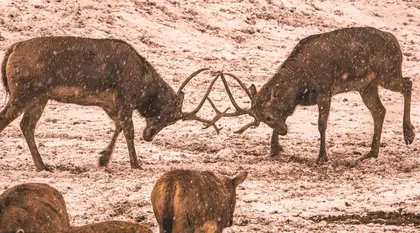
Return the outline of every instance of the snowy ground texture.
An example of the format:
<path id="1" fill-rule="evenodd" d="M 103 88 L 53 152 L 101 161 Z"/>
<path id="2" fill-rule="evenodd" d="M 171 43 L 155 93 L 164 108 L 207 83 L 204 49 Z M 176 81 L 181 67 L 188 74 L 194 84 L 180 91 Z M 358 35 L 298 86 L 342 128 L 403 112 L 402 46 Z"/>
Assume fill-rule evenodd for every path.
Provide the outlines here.
<path id="1" fill-rule="evenodd" d="M 46 182 L 61 191 L 67 203 L 72 226 L 107 220 L 122 220 L 142 222 L 158 232 L 150 201 L 150 193 L 157 178 L 165 172 L 177 168 L 208 170 L 221 174 L 233 175 L 245 169 L 250 173 L 247 179 L 238 189 L 237 205 L 233 226 L 224 232 L 420 232 L 420 136 L 409 147 L 404 144 L 402 128 L 403 101 L 402 94 L 381 90 L 380 95 L 387 110 L 379 158 L 369 160 L 352 167 L 350 162 L 369 151 L 374 121 L 357 93 L 338 94 L 333 100 L 327 133 L 327 148 L 330 161 L 321 167 L 315 165 L 319 144 L 316 107 L 301 107 L 288 119 L 289 133 L 279 141 L 284 147 L 283 160 L 273 160 L 268 157 L 271 129 L 264 125 L 238 136 L 233 132 L 252 119 L 248 117 L 221 120 L 222 132 L 218 135 L 211 129 L 203 130 L 198 122 L 179 122 L 165 129 L 150 144 L 142 140 L 143 119 L 135 115 L 136 149 L 143 164 L 143 170 L 131 170 L 125 140 L 121 134 L 108 169 L 98 168 L 98 154 L 108 143 L 113 131 L 113 124 L 101 109 L 49 102 L 37 127 L 36 136 L 42 159 L 54 168 L 54 172 L 36 172 L 27 146 L 19 127 L 20 118 L 16 120 L 0 134 L 0 192 L 14 185 L 26 182 Z M 203 67 L 234 72 L 248 84 L 254 83 L 259 87 L 268 80 L 300 39 L 313 34 L 351 26 L 372 26 L 394 33 L 399 40 L 404 54 L 403 73 L 413 80 L 412 123 L 420 132 L 420 4 L 418 0 L 339 0 L 335 1 L 283 0 L 180 0 L 162 1 L 156 0 L 120 1 L 0 0 L 0 50 L 14 42 L 38 36 L 67 35 L 101 38 L 121 38 L 132 44 L 138 52 L 149 60 L 175 90 L 191 72 Z M 206 73 L 187 87 L 185 110 L 194 109 L 212 77 Z M 228 105 L 227 97 L 220 82 L 210 97 L 222 108 Z M 237 87 L 233 92 L 243 107 L 248 106 L 249 102 Z M 210 106 L 205 106 L 200 115 L 210 118 L 213 113 Z M 2 88 L 0 96 L 6 97 Z"/>

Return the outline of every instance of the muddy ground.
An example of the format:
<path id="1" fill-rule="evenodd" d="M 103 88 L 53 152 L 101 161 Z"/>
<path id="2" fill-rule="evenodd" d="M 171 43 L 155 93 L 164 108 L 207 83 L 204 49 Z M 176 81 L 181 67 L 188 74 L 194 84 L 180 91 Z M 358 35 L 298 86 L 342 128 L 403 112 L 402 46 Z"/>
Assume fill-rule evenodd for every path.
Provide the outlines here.
<path id="1" fill-rule="evenodd" d="M 135 113 L 136 148 L 143 170 L 131 170 L 125 140 L 121 134 L 108 169 L 98 167 L 99 152 L 108 144 L 114 129 L 113 123 L 100 108 L 49 102 L 37 127 L 36 137 L 43 160 L 53 168 L 53 172 L 35 172 L 33 162 L 19 126 L 19 117 L 0 134 L 0 192 L 14 185 L 26 182 L 46 182 L 61 191 L 67 203 L 72 225 L 79 225 L 107 220 L 124 220 L 142 222 L 158 232 L 150 201 L 150 193 L 157 178 L 165 172 L 177 168 L 211 170 L 221 174 L 233 175 L 243 170 L 249 171 L 248 179 L 239 187 L 233 226 L 223 232 L 420 232 L 420 174 L 419 137 L 409 147 L 404 144 L 402 128 L 403 95 L 380 89 L 380 96 L 387 110 L 379 157 L 354 165 L 353 161 L 369 151 L 373 130 L 372 118 L 357 92 L 334 96 L 327 131 L 327 146 L 329 162 L 321 166 L 315 166 L 319 145 L 316 107 L 299 107 L 288 120 L 289 134 L 279 139 L 285 150 L 280 159 L 269 158 L 270 128 L 263 124 L 240 135 L 232 133 L 253 119 L 246 117 L 220 120 L 219 126 L 224 128 L 218 136 L 213 129 L 202 129 L 199 122 L 179 122 L 165 129 L 150 143 L 142 141 L 143 119 Z M 37 36 L 68 35 L 101 38 L 119 38 L 127 41 L 146 58 L 175 90 L 189 74 L 202 67 L 232 72 L 241 77 L 247 85 L 254 83 L 259 87 L 268 81 L 299 40 L 309 35 L 350 26 L 373 26 L 393 33 L 399 39 L 404 56 L 403 74 L 413 80 L 412 112 L 412 124 L 420 131 L 420 4 L 416 1 L 369 0 L 335 1 L 283 0 L 173 1 L 69 1 L 49 0 L 18 1 L 0 0 L 0 50 L 15 42 Z M 203 95 L 211 78 L 211 73 L 205 73 L 187 87 L 185 111 L 193 109 Z M 228 106 L 228 99 L 220 82 L 210 95 L 221 110 Z M 246 107 L 251 103 L 237 86 L 233 91 L 241 106 Z M 207 104 L 199 114 L 210 119 L 214 113 Z M 7 98 L 2 88 L 0 95 Z"/>

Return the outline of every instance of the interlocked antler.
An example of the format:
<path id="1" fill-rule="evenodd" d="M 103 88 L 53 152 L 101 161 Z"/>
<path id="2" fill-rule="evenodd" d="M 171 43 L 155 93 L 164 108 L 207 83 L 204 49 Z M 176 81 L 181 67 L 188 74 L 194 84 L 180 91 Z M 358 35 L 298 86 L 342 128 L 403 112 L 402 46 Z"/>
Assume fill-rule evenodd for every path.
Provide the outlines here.
<path id="1" fill-rule="evenodd" d="M 234 132 L 240 134 L 247 130 L 249 128 L 253 126 L 258 126 L 260 122 L 257 116 L 251 109 L 252 108 L 246 109 L 242 109 L 236 102 L 232 94 L 230 89 L 224 76 L 225 75 L 229 76 L 235 79 L 251 100 L 252 103 L 253 99 L 253 98 L 250 92 L 247 88 L 245 84 L 236 76 L 230 73 L 227 73 L 219 72 L 219 74 L 216 78 L 216 79 L 220 76 L 223 82 L 225 88 L 230 100 L 234 107 L 235 107 L 236 111 L 231 113 L 226 113 L 229 108 L 222 112 L 219 111 L 211 100 L 208 97 L 208 100 L 217 114 L 210 123 L 207 124 L 205 128 L 207 128 L 213 125 L 220 119 L 224 117 L 234 117 L 242 115 L 248 114 L 254 118 L 254 121 L 244 126 L 240 129 Z"/>
<path id="2" fill-rule="evenodd" d="M 203 128 L 205 129 L 211 126 L 213 126 L 218 134 L 219 134 L 220 130 L 215 124 L 217 120 L 215 121 L 214 121 L 217 117 L 220 114 L 224 114 L 228 111 L 228 107 L 224 112 L 220 112 L 215 106 L 213 102 L 211 101 L 209 97 L 208 97 L 215 83 L 220 76 L 220 74 L 218 74 L 212 81 L 206 92 L 204 96 L 197 107 L 192 111 L 190 112 L 182 112 L 181 115 L 182 113 L 181 119 L 184 120 L 195 120 L 201 122 L 203 122 L 206 126 Z M 204 104 L 206 100 L 208 100 L 213 108 L 216 112 L 216 116 L 211 120 L 207 120 L 200 117 L 196 115 L 200 109 L 201 109 Z M 206 70 L 209 70 L 209 68 L 203 68 L 191 74 L 182 84 L 178 90 L 177 95 L 181 94 L 182 90 L 193 77 Z"/>

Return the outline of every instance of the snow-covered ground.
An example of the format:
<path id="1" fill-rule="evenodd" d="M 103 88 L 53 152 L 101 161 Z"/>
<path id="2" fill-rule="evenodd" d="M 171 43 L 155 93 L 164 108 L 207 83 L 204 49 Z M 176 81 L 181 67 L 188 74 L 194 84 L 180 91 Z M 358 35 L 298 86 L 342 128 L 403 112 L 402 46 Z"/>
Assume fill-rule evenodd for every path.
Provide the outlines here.
<path id="1" fill-rule="evenodd" d="M 353 166 L 350 162 L 369 151 L 373 128 L 372 117 L 357 93 L 347 93 L 334 96 L 327 133 L 327 148 L 330 161 L 322 166 L 315 166 L 319 145 L 316 107 L 300 107 L 288 120 L 289 134 L 279 139 L 284 148 L 283 160 L 273 160 L 268 157 L 271 129 L 263 124 L 240 135 L 232 133 L 252 119 L 245 117 L 221 120 L 219 124 L 224 128 L 218 136 L 212 129 L 203 130 L 198 122 L 179 122 L 165 129 L 150 144 L 142 140 L 143 119 L 135 114 L 136 150 L 143 164 L 143 170 L 131 170 L 124 136 L 120 135 L 109 169 L 98 168 L 98 154 L 108 143 L 114 130 L 112 122 L 100 108 L 49 102 L 37 127 L 36 137 L 43 160 L 54 168 L 54 172 L 35 172 L 30 153 L 19 127 L 19 117 L 0 134 L 0 192 L 14 185 L 26 182 L 46 182 L 61 191 L 66 201 L 72 225 L 79 225 L 106 220 L 122 220 L 142 222 L 158 232 L 150 201 L 150 193 L 157 178 L 165 172 L 177 168 L 208 170 L 221 174 L 233 175 L 245 169 L 250 173 L 246 181 L 239 187 L 234 222 L 225 232 L 414 232 L 420 230 L 420 174 L 419 137 L 409 147 L 404 144 L 402 128 L 403 99 L 401 94 L 381 89 L 380 96 L 387 110 L 379 157 Z M 161 1 L 157 0 L 119 1 L 0 0 L 0 50 L 17 41 L 39 36 L 68 35 L 101 38 L 119 38 L 127 41 L 143 56 L 147 58 L 174 89 L 191 73 L 202 67 L 228 71 L 240 76 L 247 84 L 255 83 L 258 88 L 271 77 L 299 40 L 309 35 L 350 26 L 373 26 L 391 32 L 399 39 L 404 55 L 403 74 L 413 80 L 412 113 L 412 124 L 420 131 L 420 3 L 416 0 L 355 0 L 351 1 L 265 0 Z M 211 78 L 210 73 L 203 73 L 186 88 L 185 111 L 193 109 L 203 95 Z M 218 83 L 210 96 L 222 110 L 228 103 L 222 84 Z M 249 101 L 238 87 L 233 92 L 243 107 L 248 106 Z M 206 105 L 200 114 L 208 118 L 214 116 L 211 107 Z M 7 97 L 2 88 L 0 96 Z"/>

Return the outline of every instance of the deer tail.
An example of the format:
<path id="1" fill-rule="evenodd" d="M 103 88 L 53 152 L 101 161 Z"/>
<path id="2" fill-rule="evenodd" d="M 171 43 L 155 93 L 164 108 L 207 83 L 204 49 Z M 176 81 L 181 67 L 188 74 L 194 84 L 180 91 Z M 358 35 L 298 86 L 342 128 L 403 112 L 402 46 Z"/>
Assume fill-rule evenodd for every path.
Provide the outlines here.
<path id="1" fill-rule="evenodd" d="M 176 183 L 174 184 L 168 185 L 166 191 L 167 195 L 165 195 L 164 204 L 166 208 L 165 209 L 163 213 L 163 232 L 168 233 L 172 233 L 173 231 L 174 210 L 174 200 L 176 189 Z"/>
<path id="2" fill-rule="evenodd" d="M 155 185 L 151 193 L 151 197 L 153 208 L 154 213 L 159 224 L 160 229 L 160 233 L 173 233 L 174 213 L 175 215 L 174 206 L 174 199 L 177 185 L 176 182 L 170 179 L 163 180 L 159 180 Z"/>
<path id="3" fill-rule="evenodd" d="M 5 50 L 4 57 L 1 66 L 1 73 L 3 85 L 5 89 L 7 95 L 8 93 L 9 95 L 9 88 L 6 73 L 6 67 L 9 57 L 13 51 L 15 45 L 13 45 L 11 46 Z"/>

